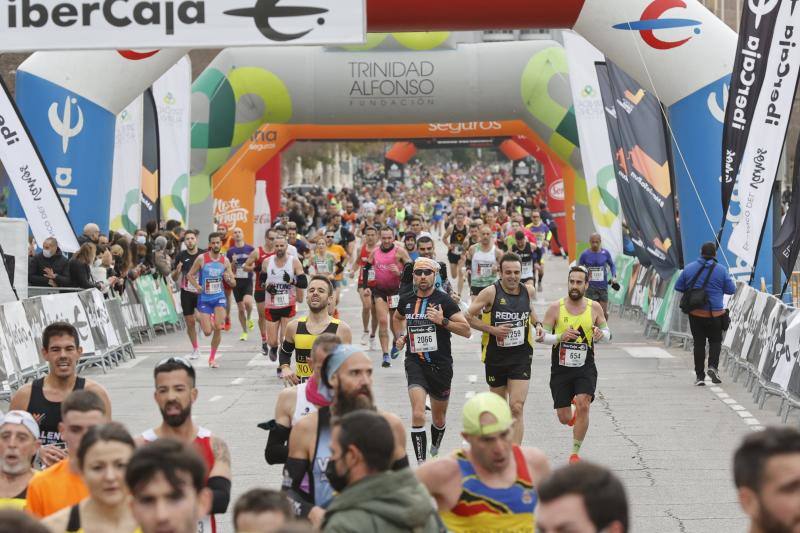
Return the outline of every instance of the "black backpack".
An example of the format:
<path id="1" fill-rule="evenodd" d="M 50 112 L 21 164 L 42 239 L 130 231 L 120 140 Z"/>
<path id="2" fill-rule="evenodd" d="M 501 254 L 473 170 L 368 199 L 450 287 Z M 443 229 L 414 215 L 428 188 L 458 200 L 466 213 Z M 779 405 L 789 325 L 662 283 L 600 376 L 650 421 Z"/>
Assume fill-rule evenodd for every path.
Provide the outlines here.
<path id="1" fill-rule="evenodd" d="M 709 305 L 708 296 L 705 290 L 711 275 L 717 263 L 713 262 L 709 271 L 701 288 L 694 288 L 696 282 L 707 265 L 703 265 L 692 279 L 688 285 L 688 289 L 682 295 L 680 303 L 680 309 L 687 314 L 692 311 L 705 308 Z"/>

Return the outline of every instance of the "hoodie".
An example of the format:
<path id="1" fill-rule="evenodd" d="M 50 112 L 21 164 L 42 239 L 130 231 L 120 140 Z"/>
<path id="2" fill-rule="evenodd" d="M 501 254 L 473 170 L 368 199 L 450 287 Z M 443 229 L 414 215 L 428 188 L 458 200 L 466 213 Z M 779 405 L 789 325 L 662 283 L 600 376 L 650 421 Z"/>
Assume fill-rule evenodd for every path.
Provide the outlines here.
<path id="1" fill-rule="evenodd" d="M 446 531 L 440 520 L 430 495 L 415 477 L 410 468 L 403 468 L 402 470 L 379 473 L 365 478 L 336 495 L 326 510 L 322 531 L 326 533 L 358 533 L 367 532 L 396 533 L 402 532 L 433 533 Z"/>

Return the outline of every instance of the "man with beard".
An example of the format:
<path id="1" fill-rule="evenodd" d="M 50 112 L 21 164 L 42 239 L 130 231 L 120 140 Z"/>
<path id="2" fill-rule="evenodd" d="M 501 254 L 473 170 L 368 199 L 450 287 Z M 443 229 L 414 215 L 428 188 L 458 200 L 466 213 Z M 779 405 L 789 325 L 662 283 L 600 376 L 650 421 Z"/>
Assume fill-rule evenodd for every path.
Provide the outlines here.
<path id="1" fill-rule="evenodd" d="M 39 427 L 33 417 L 26 411 L 10 411 L 4 415 L 0 415 L 0 509 L 9 508 L 21 510 L 25 507 L 27 490 L 28 485 L 35 472 L 31 467 L 33 459 L 39 449 Z"/>
<path id="2" fill-rule="evenodd" d="M 738 491 L 738 499 L 743 510 L 751 518 L 749 533 L 794 533 L 800 530 L 800 431 L 792 427 L 769 427 L 761 431 L 748 435 L 736 451 L 734 456 L 733 467 L 734 480 Z"/>
<path id="3" fill-rule="evenodd" d="M 212 335 L 210 354 L 208 363 L 211 368 L 219 368 L 216 359 L 216 353 L 221 341 L 221 332 L 225 325 L 225 316 L 227 305 L 227 300 L 223 281 L 232 287 L 236 286 L 236 280 L 231 269 L 230 261 L 221 253 L 223 236 L 219 233 L 210 233 L 209 238 L 209 250 L 196 259 L 188 275 L 189 283 L 195 288 L 199 295 L 197 309 L 200 314 L 200 325 L 205 337 Z M 196 278 L 199 272 L 199 280 Z"/>
<path id="4" fill-rule="evenodd" d="M 468 229 L 466 221 L 466 212 L 463 206 L 459 206 L 456 211 L 454 223 L 446 229 L 442 238 L 443 242 L 448 248 L 447 258 L 450 266 L 450 278 L 457 281 L 457 288 L 459 297 L 463 288 L 464 280 L 464 273 L 461 267 L 461 260 L 466 248 L 468 233 Z"/>
<path id="5" fill-rule="evenodd" d="M 195 424 L 191 416 L 192 407 L 198 396 L 195 369 L 187 359 L 180 357 L 169 357 L 159 362 L 154 369 L 155 390 L 154 397 L 162 417 L 162 423 L 157 428 L 146 430 L 137 439 L 137 446 L 165 438 L 177 440 L 185 444 L 193 444 L 204 460 L 207 468 L 206 485 L 213 495 L 210 515 L 203 518 L 200 531 L 216 532 L 215 514 L 222 514 L 226 512 L 231 495 L 231 461 L 229 449 L 225 441 L 215 435 L 209 430 Z"/>
<path id="6" fill-rule="evenodd" d="M 589 280 L 588 270 L 581 266 L 573 266 L 568 273 L 568 298 L 563 298 L 549 305 L 544 318 L 542 331 L 536 340 L 552 346 L 550 388 L 559 423 L 573 427 L 573 445 L 569 462 L 580 462 L 579 452 L 588 429 L 590 404 L 594 399 L 597 380 L 597 370 L 595 363 L 594 345 L 598 342 L 611 342 L 611 332 L 608 328 L 603 310 L 599 303 L 585 298 Z"/>
<path id="7" fill-rule="evenodd" d="M 445 262 L 438 262 L 440 267 L 435 276 L 434 286 L 447 294 L 457 303 L 461 300 L 455 293 L 447 274 L 447 268 Z M 422 235 L 417 240 L 417 249 L 419 253 L 419 257 L 427 258 L 435 261 L 434 243 L 431 237 L 427 235 Z M 400 284 L 400 292 L 401 296 L 405 294 L 413 292 L 413 277 L 414 263 L 409 263 L 404 266 Z"/>
<path id="8" fill-rule="evenodd" d="M 174 281 L 180 280 L 180 297 L 182 310 L 186 324 L 186 330 L 193 349 L 189 359 L 197 359 L 200 354 L 198 342 L 195 317 L 198 300 L 198 294 L 196 288 L 188 281 L 188 275 L 199 254 L 205 253 L 205 250 L 200 250 L 197 245 L 197 233 L 193 230 L 186 230 L 184 237 L 185 248 L 175 257 L 172 277 Z"/>
<path id="9" fill-rule="evenodd" d="M 365 276 L 364 264 L 366 260 L 378 245 L 378 230 L 373 226 L 367 226 L 363 232 L 362 243 L 358 255 L 353 257 L 353 261 L 350 275 L 351 279 L 358 275 L 357 289 L 361 300 L 362 308 L 361 314 L 363 330 L 361 341 L 361 345 L 369 345 L 370 350 L 374 349 L 374 344 L 377 327 L 377 316 L 374 302 L 370 296 L 364 296 L 365 288 L 369 280 Z M 371 273 L 374 281 L 374 270 L 370 270 Z M 371 332 L 370 331 L 370 318 L 372 319 Z"/>
<path id="10" fill-rule="evenodd" d="M 289 450 L 283 477 L 283 489 L 292 502 L 297 515 L 308 518 L 318 524 L 324 512 L 322 508 L 329 503 L 334 493 L 325 474 L 330 456 L 331 417 L 339 417 L 356 410 L 363 409 L 375 410 L 372 393 L 372 361 L 360 346 L 340 345 L 326 360 L 322 368 L 320 392 L 331 400 L 331 405 L 301 418 L 292 430 L 289 441 Z M 379 411 L 389 423 L 395 438 L 395 449 L 392 457 L 394 470 L 407 467 L 408 463 L 405 448 L 405 434 L 402 422 L 395 414 Z"/>
<path id="11" fill-rule="evenodd" d="M 39 439 L 42 445 L 38 455 L 44 466 L 50 466 L 66 458 L 69 454 L 65 449 L 65 441 L 61 435 L 59 427 L 62 421 L 62 403 L 67 396 L 74 391 L 83 389 L 91 391 L 101 398 L 105 407 L 104 411 L 110 418 L 111 408 L 109 397 L 104 387 L 92 379 L 77 377 L 76 367 L 83 353 L 78 332 L 73 325 L 63 322 L 57 322 L 47 326 L 42 333 L 42 357 L 48 364 L 48 372 L 46 376 L 24 385 L 13 395 L 8 410 L 23 410 L 29 412 L 38 423 L 40 431 Z"/>
<path id="12" fill-rule="evenodd" d="M 287 385 L 295 385 L 309 381 L 313 373 L 311 358 L 312 347 L 317 337 L 322 334 L 331 334 L 341 338 L 341 343 L 348 344 L 352 343 L 352 333 L 348 325 L 331 316 L 328 311 L 328 306 L 333 296 L 332 286 L 330 280 L 326 276 L 318 275 L 311 278 L 307 288 L 309 313 L 307 316 L 292 320 L 287 326 L 283 342 L 279 354 L 279 360 L 282 378 Z M 295 370 L 291 366 L 292 352 L 295 354 Z"/>
<path id="13" fill-rule="evenodd" d="M 232 290 L 233 299 L 237 306 L 239 320 L 242 330 L 239 341 L 246 341 L 248 337 L 247 331 L 254 329 L 254 323 L 251 318 L 253 303 L 253 286 L 252 282 L 253 274 L 245 270 L 244 266 L 248 258 L 255 249 L 244 241 L 244 230 L 238 227 L 233 231 L 234 245 L 228 250 L 226 255 L 232 267 L 236 280 L 236 285 Z M 229 295 L 226 321 L 230 322 L 230 308 L 232 303 Z"/>
<path id="14" fill-rule="evenodd" d="M 459 307 L 448 295 L 436 289 L 434 281 L 440 267 L 439 263 L 430 258 L 418 258 L 414 264 L 413 277 L 414 292 L 403 295 L 393 317 L 393 331 L 397 339 L 396 346 L 399 350 L 408 345 L 405 361 L 405 369 L 412 412 L 411 436 L 418 464 L 425 463 L 427 451 L 427 438 L 425 428 L 425 411 L 426 397 L 430 396 L 432 421 L 431 426 L 431 456 L 436 458 L 444 434 L 453 373 L 453 360 L 451 350 L 451 332 L 466 338 L 470 336 L 470 328 Z"/>
<path id="15" fill-rule="evenodd" d="M 404 234 L 403 239 L 405 249 L 412 261 L 416 260 L 416 258 L 420 255 L 417 249 L 417 234 L 409 231 Z"/>
<path id="16" fill-rule="evenodd" d="M 468 262 L 470 271 L 470 293 L 473 297 L 478 295 L 483 289 L 491 285 L 497 280 L 498 264 L 503 253 L 495 243 L 495 234 L 488 223 L 480 227 L 480 240 L 478 244 L 472 246 L 466 253 L 466 261 Z"/>

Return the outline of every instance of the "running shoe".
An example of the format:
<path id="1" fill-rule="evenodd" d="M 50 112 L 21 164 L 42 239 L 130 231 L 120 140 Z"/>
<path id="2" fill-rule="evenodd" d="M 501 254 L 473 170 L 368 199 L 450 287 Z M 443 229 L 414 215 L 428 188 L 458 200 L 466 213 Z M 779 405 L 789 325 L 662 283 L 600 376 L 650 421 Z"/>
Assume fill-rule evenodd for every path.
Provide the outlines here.
<path id="1" fill-rule="evenodd" d="M 200 350 L 199 348 L 195 348 L 191 354 L 187 357 L 191 360 L 195 360 L 199 358 L 200 354 Z"/>
<path id="2" fill-rule="evenodd" d="M 273 349 L 269 349 L 269 357 L 270 361 L 274 362 L 277 361 L 278 357 L 278 353 L 277 348 Z"/>
<path id="3" fill-rule="evenodd" d="M 572 464 L 580 462 L 581 460 L 580 456 L 577 454 L 571 454 L 569 458 L 569 464 Z"/>
<path id="4" fill-rule="evenodd" d="M 371 350 L 375 350 L 375 344 L 376 340 L 374 336 L 371 336 L 369 339 L 369 344 L 368 349 Z"/>
<path id="5" fill-rule="evenodd" d="M 695 386 L 705 386 L 705 382 L 704 377 L 697 377 L 695 382 Z"/>
<path id="6" fill-rule="evenodd" d="M 719 374 L 717 369 L 712 367 L 708 367 L 707 374 L 711 379 L 714 384 L 721 384 L 722 380 L 720 379 Z"/>
<path id="7" fill-rule="evenodd" d="M 368 331 L 364 331 L 362 334 L 361 339 L 361 344 L 367 346 L 370 338 L 369 333 Z"/>
<path id="8" fill-rule="evenodd" d="M 435 446 L 432 445 L 430 448 L 430 458 L 432 459 L 436 459 L 438 456 L 439 452 L 439 448 Z"/>
<path id="9" fill-rule="evenodd" d="M 570 427 L 574 426 L 577 416 L 577 411 L 575 401 L 574 403 L 574 399 L 571 405 L 572 415 L 570 421 L 566 424 Z"/>
<path id="10" fill-rule="evenodd" d="M 239 338 L 240 341 L 246 341 L 248 340 L 248 336 L 247 332 L 242 332 Z"/>
<path id="11" fill-rule="evenodd" d="M 267 356 L 269 355 L 269 348 L 268 344 L 264 341 L 262 341 L 262 348 L 261 346 L 262 351 L 262 355 Z"/>
<path id="12" fill-rule="evenodd" d="M 392 346 L 390 354 L 391 358 L 391 359 L 395 359 L 399 356 L 400 352 L 400 349 L 395 346 Z"/>
<path id="13" fill-rule="evenodd" d="M 385 368 L 387 368 L 391 366 L 390 358 L 389 354 L 384 354 L 383 357 L 382 367 Z"/>
<path id="14" fill-rule="evenodd" d="M 219 364 L 217 363 L 216 359 L 209 359 L 208 363 L 210 368 L 214 369 L 219 368 Z"/>
<path id="15" fill-rule="evenodd" d="M 231 327 L 231 323 L 230 321 L 226 321 L 224 326 L 224 330 L 226 331 L 230 331 Z"/>
<path id="16" fill-rule="evenodd" d="M 255 321 L 252 319 L 248 319 L 247 322 L 247 326 L 249 331 L 253 331 L 255 327 Z"/>

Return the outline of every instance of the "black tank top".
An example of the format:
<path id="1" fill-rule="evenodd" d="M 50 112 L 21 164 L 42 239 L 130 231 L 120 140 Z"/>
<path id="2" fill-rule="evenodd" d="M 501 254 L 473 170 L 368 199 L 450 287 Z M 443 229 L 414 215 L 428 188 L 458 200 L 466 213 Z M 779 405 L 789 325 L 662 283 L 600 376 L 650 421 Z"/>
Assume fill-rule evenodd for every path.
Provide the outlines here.
<path id="1" fill-rule="evenodd" d="M 83 531 L 81 527 L 81 523 L 79 503 L 71 507 L 66 529 L 66 533 L 80 533 Z"/>
<path id="2" fill-rule="evenodd" d="M 530 335 L 530 295 L 525 285 L 519 284 L 519 293 L 515 295 L 505 292 L 498 280 L 494 285 L 496 293 L 489 316 L 484 315 L 484 321 L 488 321 L 493 326 L 504 324 L 509 326 L 511 330 L 504 341 L 505 346 L 499 346 L 496 337 L 486 334 L 484 338 L 484 364 L 500 366 L 516 364 L 532 357 L 533 351 Z"/>
<path id="3" fill-rule="evenodd" d="M 57 444 L 64 444 L 58 429 L 61 418 L 61 402 L 53 402 L 48 400 L 44 395 L 43 390 L 44 378 L 40 378 L 32 381 L 31 395 L 28 406 L 26 410 L 37 420 L 40 430 L 40 440 L 42 445 Z M 77 377 L 73 390 L 81 390 L 85 388 L 85 378 Z"/>
<path id="4" fill-rule="evenodd" d="M 464 240 L 468 234 L 468 229 L 466 225 L 460 229 L 454 225 L 453 231 L 451 232 L 449 240 L 451 244 L 459 245 L 451 252 L 456 255 L 460 255 L 464 250 L 463 246 Z"/>

